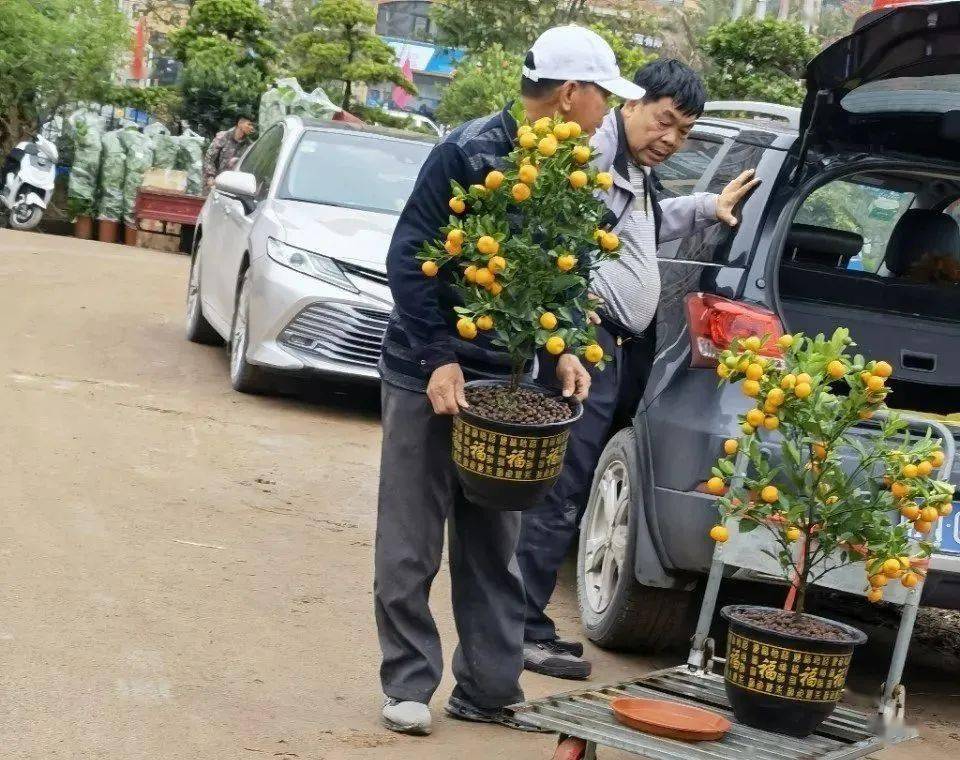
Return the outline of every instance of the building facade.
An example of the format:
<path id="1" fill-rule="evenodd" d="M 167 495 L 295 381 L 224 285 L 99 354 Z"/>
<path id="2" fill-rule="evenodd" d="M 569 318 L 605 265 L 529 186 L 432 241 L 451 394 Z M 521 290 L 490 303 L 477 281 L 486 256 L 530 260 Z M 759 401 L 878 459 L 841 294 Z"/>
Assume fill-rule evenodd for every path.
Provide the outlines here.
<path id="1" fill-rule="evenodd" d="M 439 43 L 438 31 L 430 16 L 431 1 L 426 0 L 379 0 L 376 33 L 396 51 L 398 63 L 408 74 L 419 92 L 401 106 L 393 100 L 393 85 L 385 84 L 368 88 L 366 102 L 368 106 L 393 108 L 432 116 L 440 101 L 443 90 L 449 83 L 458 62 L 465 56 L 462 50 L 446 47 Z"/>
<path id="2" fill-rule="evenodd" d="M 188 0 L 120 0 L 120 8 L 130 20 L 132 37 L 131 54 L 120 79 L 128 84 L 151 85 L 175 85 L 180 73 L 181 64 L 173 58 L 162 55 L 168 34 L 184 25 L 189 15 L 192 3 Z"/>

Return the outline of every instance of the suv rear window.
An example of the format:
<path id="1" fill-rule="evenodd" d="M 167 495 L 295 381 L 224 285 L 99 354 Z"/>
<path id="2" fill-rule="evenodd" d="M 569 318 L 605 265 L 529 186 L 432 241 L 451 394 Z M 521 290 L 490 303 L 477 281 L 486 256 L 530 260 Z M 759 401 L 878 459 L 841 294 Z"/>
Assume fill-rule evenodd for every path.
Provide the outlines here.
<path id="1" fill-rule="evenodd" d="M 792 223 L 780 263 L 780 292 L 784 299 L 828 303 L 843 307 L 960 323 L 960 228 L 954 216 L 943 209 L 956 194 L 944 197 L 944 192 L 953 189 L 948 183 L 931 183 L 918 176 L 913 183 L 920 196 L 906 190 L 902 175 L 892 175 L 883 181 L 905 188 L 900 190 L 877 187 L 875 182 L 858 182 L 856 176 L 824 185 L 806 198 Z"/>
<path id="2" fill-rule="evenodd" d="M 898 221 L 911 206 L 915 197 L 913 193 L 888 190 L 846 180 L 838 180 L 823 186 L 806 198 L 793 223 L 854 233 L 863 237 L 863 246 L 860 252 L 849 260 L 846 269 L 878 273 L 884 260 L 887 243 Z"/>

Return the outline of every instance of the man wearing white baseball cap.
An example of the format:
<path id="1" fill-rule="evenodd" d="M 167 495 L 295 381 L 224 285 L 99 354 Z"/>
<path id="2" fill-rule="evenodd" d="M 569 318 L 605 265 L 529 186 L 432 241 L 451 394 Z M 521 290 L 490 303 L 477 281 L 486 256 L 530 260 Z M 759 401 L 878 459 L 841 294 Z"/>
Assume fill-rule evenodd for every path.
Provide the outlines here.
<path id="1" fill-rule="evenodd" d="M 503 168 L 504 159 L 514 148 L 518 126 L 508 104 L 502 112 L 468 122 L 453 131 L 430 152 L 395 229 L 387 259 L 388 278 L 395 305 L 385 335 L 381 360 L 383 437 L 375 557 L 375 612 L 382 654 L 381 681 L 386 700 L 381 714 L 388 729 L 421 736 L 431 732 L 430 702 L 441 680 L 442 662 L 439 634 L 428 604 L 430 588 L 440 566 L 445 524 L 449 522 L 449 547 L 453 610 L 460 642 L 452 662 L 456 685 L 446 711 L 455 718 L 530 730 L 507 714 L 503 708 L 524 698 L 518 682 L 523 668 L 525 597 L 516 551 L 521 524 L 520 512 L 483 510 L 467 502 L 456 482 L 450 450 L 452 418 L 464 404 L 465 379 L 506 377 L 510 372 L 509 357 L 484 335 L 470 342 L 458 338 L 452 309 L 461 304 L 447 272 L 424 279 L 417 256 L 424 242 L 435 240 L 448 221 L 452 180 L 464 187 L 481 183 L 491 170 Z M 645 91 L 621 77 L 613 51 L 596 33 L 573 25 L 546 30 L 526 56 L 519 94 L 528 120 L 557 115 L 580 124 L 585 133 L 593 133 L 605 117 L 609 93 L 636 101 Z M 586 399 L 591 377 L 575 354 L 566 354 L 556 362 L 556 375 L 565 395 Z"/>
<path id="2" fill-rule="evenodd" d="M 622 76 L 613 51 L 603 38 L 591 30 L 573 25 L 551 28 L 543 33 L 536 41 L 527 55 L 523 69 L 523 78 L 535 84 L 540 82 L 592 84 L 606 92 L 628 100 L 640 100 L 645 93 L 642 88 Z M 593 131 L 600 123 L 580 124 L 588 131 Z"/>

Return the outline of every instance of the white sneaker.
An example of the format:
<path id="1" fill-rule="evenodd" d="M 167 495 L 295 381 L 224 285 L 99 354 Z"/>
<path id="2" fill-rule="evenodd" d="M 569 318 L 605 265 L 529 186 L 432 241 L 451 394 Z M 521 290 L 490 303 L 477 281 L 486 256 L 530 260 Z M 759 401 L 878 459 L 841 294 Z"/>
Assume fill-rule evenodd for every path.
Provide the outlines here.
<path id="1" fill-rule="evenodd" d="M 420 736 L 425 736 L 431 734 L 432 718 L 429 708 L 426 704 L 410 701 L 401 701 L 391 698 L 387 698 L 384 703 L 382 711 L 383 722 L 388 729 L 405 734 Z"/>

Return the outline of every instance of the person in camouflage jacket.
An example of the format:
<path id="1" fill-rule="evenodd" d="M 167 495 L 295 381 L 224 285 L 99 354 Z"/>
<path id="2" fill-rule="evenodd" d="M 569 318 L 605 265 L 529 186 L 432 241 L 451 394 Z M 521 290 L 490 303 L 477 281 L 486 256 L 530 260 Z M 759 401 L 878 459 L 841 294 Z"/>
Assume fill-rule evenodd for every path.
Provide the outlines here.
<path id="1" fill-rule="evenodd" d="M 232 168 L 231 162 L 240 155 L 249 144 L 256 128 L 255 122 L 247 116 L 239 116 L 236 125 L 232 128 L 219 132 L 212 141 L 205 154 L 203 164 L 203 172 L 204 188 L 208 191 L 213 186 L 216 176 L 222 172 Z"/>

